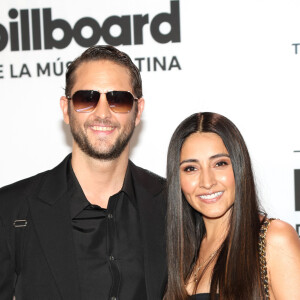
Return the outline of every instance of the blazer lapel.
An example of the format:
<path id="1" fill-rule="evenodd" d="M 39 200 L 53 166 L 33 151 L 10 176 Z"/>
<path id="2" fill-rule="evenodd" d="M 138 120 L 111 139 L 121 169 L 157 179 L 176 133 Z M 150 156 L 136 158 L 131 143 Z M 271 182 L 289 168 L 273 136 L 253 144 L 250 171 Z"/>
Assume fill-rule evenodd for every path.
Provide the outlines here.
<path id="1" fill-rule="evenodd" d="M 70 212 L 70 208 L 67 190 L 67 178 L 66 174 L 68 160 L 68 156 L 60 165 L 45 175 L 39 194 L 29 200 L 30 211 L 35 229 L 39 238 L 47 261 L 63 299 L 80 300 L 79 282 L 76 261 L 75 251 L 73 241 Z"/>
<path id="2" fill-rule="evenodd" d="M 137 202 L 140 215 L 141 224 L 143 239 L 146 283 L 148 300 L 161 299 L 164 292 L 167 277 L 166 276 L 166 257 L 165 234 L 165 223 L 166 203 L 164 195 L 164 184 L 158 179 L 148 175 L 146 171 L 136 167 L 132 163 L 132 172 Z"/>

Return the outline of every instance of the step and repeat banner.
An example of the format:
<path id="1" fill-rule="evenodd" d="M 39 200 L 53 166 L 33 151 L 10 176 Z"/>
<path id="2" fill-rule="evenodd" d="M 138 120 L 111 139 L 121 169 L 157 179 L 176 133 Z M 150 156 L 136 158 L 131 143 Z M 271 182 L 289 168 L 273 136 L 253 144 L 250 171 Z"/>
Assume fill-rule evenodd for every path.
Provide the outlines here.
<path id="1" fill-rule="evenodd" d="M 270 215 L 288 221 L 300 232 L 300 39 L 300 1 L 281 0 L 216 1 L 188 0 L 175 1 L 165 0 L 112 0 L 108 1 L 90 0 L 75 2 L 71 0 L 19 1 L 2 1 L 0 13 L 0 128 L 1 132 L 0 187 L 53 167 L 57 164 L 71 151 L 72 139 L 68 128 L 63 122 L 58 100 L 64 93 L 66 65 L 90 46 L 97 44 L 111 44 L 128 53 L 141 71 L 144 89 L 145 105 L 142 122 L 136 130 L 131 146 L 131 158 L 136 164 L 165 176 L 167 149 L 171 135 L 178 124 L 190 114 L 201 111 L 217 112 L 231 119 L 241 131 L 247 143 L 252 159 L 260 198 L 264 208 Z"/>

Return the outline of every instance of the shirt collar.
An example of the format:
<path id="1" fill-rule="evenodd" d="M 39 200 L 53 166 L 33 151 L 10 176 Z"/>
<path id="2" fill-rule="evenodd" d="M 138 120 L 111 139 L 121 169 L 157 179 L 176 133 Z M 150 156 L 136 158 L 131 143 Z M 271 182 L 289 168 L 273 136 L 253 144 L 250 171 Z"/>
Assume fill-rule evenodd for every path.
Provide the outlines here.
<path id="1" fill-rule="evenodd" d="M 68 192 L 69 198 L 70 200 L 71 218 L 73 218 L 81 212 L 85 208 L 91 204 L 87 199 L 81 187 L 73 170 L 71 163 L 71 157 L 68 162 L 67 170 Z M 133 183 L 131 168 L 131 164 L 129 163 L 126 171 L 124 180 L 123 185 L 121 189 L 117 194 L 123 192 L 127 195 L 132 204 L 137 208 L 137 204 L 135 194 Z"/>
<path id="2" fill-rule="evenodd" d="M 86 207 L 90 204 L 85 195 L 78 181 L 71 165 L 71 158 L 68 162 L 67 171 L 68 193 L 70 201 L 71 218 L 73 218 L 77 215 Z"/>
<path id="3" fill-rule="evenodd" d="M 126 194 L 134 206 L 137 208 L 137 204 L 135 192 L 133 180 L 132 175 L 132 167 L 129 161 L 127 168 L 124 180 L 123 186 L 121 190 L 122 191 Z"/>

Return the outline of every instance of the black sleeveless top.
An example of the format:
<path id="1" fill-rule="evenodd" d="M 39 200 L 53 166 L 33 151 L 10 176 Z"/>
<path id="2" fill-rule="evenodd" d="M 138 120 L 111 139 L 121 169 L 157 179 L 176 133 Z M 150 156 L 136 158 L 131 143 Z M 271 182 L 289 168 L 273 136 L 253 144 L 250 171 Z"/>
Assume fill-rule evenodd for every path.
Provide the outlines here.
<path id="1" fill-rule="evenodd" d="M 199 294 L 192 295 L 188 298 L 191 300 L 209 300 L 210 298 L 210 294 L 208 293 L 203 293 Z"/>

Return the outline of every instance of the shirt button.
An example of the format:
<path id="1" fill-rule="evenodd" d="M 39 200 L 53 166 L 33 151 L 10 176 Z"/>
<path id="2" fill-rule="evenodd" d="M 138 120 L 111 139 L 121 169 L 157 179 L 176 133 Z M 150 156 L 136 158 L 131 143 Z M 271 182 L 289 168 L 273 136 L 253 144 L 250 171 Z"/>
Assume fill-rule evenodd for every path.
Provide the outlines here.
<path id="1" fill-rule="evenodd" d="M 108 214 L 108 219 L 112 219 L 113 217 L 113 215 L 112 214 Z"/>
<path id="2" fill-rule="evenodd" d="M 114 256 L 110 256 L 109 259 L 111 261 L 115 260 Z"/>

